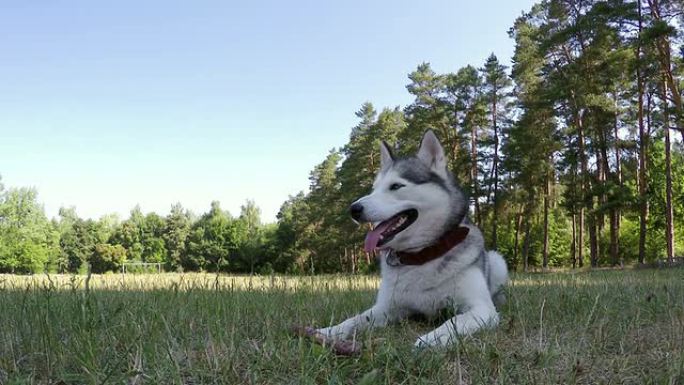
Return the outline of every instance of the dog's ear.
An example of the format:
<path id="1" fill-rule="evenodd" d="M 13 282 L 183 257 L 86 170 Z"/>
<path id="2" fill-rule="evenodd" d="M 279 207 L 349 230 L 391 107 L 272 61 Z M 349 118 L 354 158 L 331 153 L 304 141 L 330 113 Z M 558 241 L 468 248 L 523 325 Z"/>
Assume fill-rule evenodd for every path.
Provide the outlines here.
<path id="1" fill-rule="evenodd" d="M 443 148 L 438 139 L 432 130 L 428 130 L 424 135 L 418 152 L 416 157 L 431 169 L 441 175 L 446 174 L 446 160 Z"/>
<path id="2" fill-rule="evenodd" d="M 395 159 L 391 149 L 389 145 L 384 141 L 382 141 L 380 146 L 381 162 L 381 170 L 385 170 L 387 168 L 391 166 Z"/>

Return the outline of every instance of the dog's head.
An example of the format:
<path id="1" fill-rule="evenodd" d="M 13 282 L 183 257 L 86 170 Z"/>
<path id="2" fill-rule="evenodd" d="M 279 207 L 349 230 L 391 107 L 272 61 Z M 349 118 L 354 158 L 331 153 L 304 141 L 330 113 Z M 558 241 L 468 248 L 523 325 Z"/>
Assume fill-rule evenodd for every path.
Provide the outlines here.
<path id="1" fill-rule="evenodd" d="M 466 198 L 457 186 L 451 174 L 448 170 L 443 148 L 432 131 L 427 131 L 423 137 L 419 150 L 415 156 L 404 158 L 395 158 L 390 148 L 384 141 L 381 145 L 381 168 L 374 182 L 372 193 L 354 202 L 350 208 L 352 218 L 358 222 L 371 222 L 375 227 L 366 235 L 365 248 L 368 252 L 377 248 L 390 248 L 398 251 L 411 250 L 418 250 L 430 245 L 450 227 L 462 221 L 465 216 L 467 208 Z"/>

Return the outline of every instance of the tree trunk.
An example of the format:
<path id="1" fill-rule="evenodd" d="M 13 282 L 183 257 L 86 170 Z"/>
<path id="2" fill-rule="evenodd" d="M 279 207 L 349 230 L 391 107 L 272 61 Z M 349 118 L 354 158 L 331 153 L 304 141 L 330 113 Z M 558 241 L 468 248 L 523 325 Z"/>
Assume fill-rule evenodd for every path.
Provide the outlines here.
<path id="1" fill-rule="evenodd" d="M 673 217 L 672 194 L 671 148 L 669 117 L 669 112 L 667 96 L 666 80 L 664 79 L 662 85 L 664 121 L 665 150 L 666 182 L 666 231 L 667 255 L 668 263 L 672 266 L 674 259 L 674 240 Z"/>
<path id="2" fill-rule="evenodd" d="M 623 261 L 619 251 L 619 239 L 621 219 L 621 211 L 618 202 L 621 196 L 623 184 L 622 178 L 621 159 L 618 131 L 618 120 L 619 118 L 617 110 L 618 104 L 618 95 L 615 91 L 615 104 L 616 110 L 614 124 L 614 130 L 613 134 L 614 138 L 615 165 L 615 175 L 618 187 L 618 196 L 612 196 L 611 222 L 610 235 L 611 237 L 610 250 L 613 266 L 623 266 Z"/>
<path id="3" fill-rule="evenodd" d="M 584 265 L 584 239 L 585 217 L 585 211 L 584 207 L 581 207 L 579 213 L 578 219 L 579 223 L 578 236 L 577 248 L 578 254 L 578 264 L 581 269 Z"/>
<path id="4" fill-rule="evenodd" d="M 623 266 L 619 257 L 619 212 L 616 208 L 612 208 L 610 215 L 610 246 L 611 262 L 612 266 Z"/>
<path id="5" fill-rule="evenodd" d="M 606 188 L 607 175 L 609 170 L 607 152 L 607 145 L 606 134 L 603 127 L 597 127 L 598 131 L 600 131 L 598 135 L 600 140 L 596 141 L 598 145 L 596 150 L 597 168 L 597 188 L 599 192 L 598 195 L 598 205 L 599 209 L 597 215 L 597 221 L 598 235 L 602 234 L 605 226 L 605 213 L 604 209 L 606 206 L 607 201 Z"/>
<path id="6" fill-rule="evenodd" d="M 527 272 L 529 267 L 529 260 L 530 238 L 530 219 L 532 215 L 534 203 L 535 198 L 533 193 L 530 193 L 526 204 L 524 218 L 524 225 L 525 231 L 523 245 L 523 251 L 524 271 Z"/>
<path id="7" fill-rule="evenodd" d="M 358 263 L 358 254 L 356 249 L 352 247 L 351 251 L 352 271 L 352 273 L 356 273 L 358 270 L 357 261 Z"/>
<path id="8" fill-rule="evenodd" d="M 597 210 L 602 203 L 602 191 L 599 195 L 595 197 L 592 188 L 592 193 L 588 195 L 588 224 L 590 248 L 590 263 L 591 267 L 597 267 L 600 250 L 599 249 L 599 238 L 601 231 L 603 220 L 603 216 L 599 214 Z M 601 157 L 600 152 L 596 151 L 596 183 L 600 186 L 603 184 L 602 179 L 602 173 L 603 163 Z"/>
<path id="9" fill-rule="evenodd" d="M 475 220 L 477 225 L 480 226 L 481 224 L 481 214 L 479 202 L 478 174 L 477 165 L 477 128 L 474 123 L 471 129 L 471 192 L 474 203 L 475 215 Z"/>
<path id="10" fill-rule="evenodd" d="M 495 88 L 493 96 L 492 109 L 492 115 L 494 135 L 494 155 L 493 164 L 494 180 L 493 203 L 492 232 L 492 248 L 496 250 L 498 239 L 497 235 L 498 225 L 498 212 L 497 208 L 498 198 L 498 151 L 499 143 L 497 119 L 496 106 L 497 108 L 497 92 Z"/>
<path id="11" fill-rule="evenodd" d="M 598 267 L 598 230 L 596 220 L 596 216 L 593 214 L 589 214 L 589 221 L 588 225 L 589 229 L 590 245 L 590 262 L 592 267 Z"/>
<path id="12" fill-rule="evenodd" d="M 587 203 L 589 212 L 587 213 L 588 221 L 587 225 L 589 233 L 590 253 L 590 267 L 598 267 L 598 260 L 599 250 L 598 239 L 599 231 L 597 221 L 597 215 L 594 209 L 594 204 L 595 198 L 590 194 Z"/>
<path id="13" fill-rule="evenodd" d="M 586 151 L 584 129 L 583 124 L 582 113 L 577 111 L 575 115 L 575 119 L 578 132 L 578 137 L 580 165 L 580 176 L 582 180 L 581 187 L 581 193 L 583 204 L 580 209 L 578 250 L 579 266 L 583 268 L 583 254 L 584 236 L 585 220 L 588 220 L 589 224 L 592 222 L 590 218 L 591 214 L 587 215 L 587 210 L 591 210 L 593 203 L 593 199 L 589 193 L 591 185 L 590 184 L 588 172 L 588 164 Z"/>
<path id="14" fill-rule="evenodd" d="M 637 63 L 636 67 L 638 98 L 638 116 L 639 148 L 639 157 L 638 184 L 640 215 L 639 214 L 640 223 L 638 261 L 641 265 L 645 263 L 645 252 L 647 225 L 649 210 L 649 204 L 646 193 L 647 163 L 646 161 L 648 144 L 647 143 L 648 137 L 644 123 L 644 111 L 643 107 L 644 83 L 642 72 L 641 55 L 641 49 L 642 15 L 641 0 L 638 0 L 638 13 L 639 33 L 637 41 L 636 56 Z"/>
<path id="15" fill-rule="evenodd" d="M 348 258 L 348 250 L 345 246 L 343 255 L 344 256 L 340 255 L 340 265 L 343 266 L 347 262 Z"/>
<path id="16" fill-rule="evenodd" d="M 579 232 L 577 231 L 578 221 L 578 213 L 577 200 L 578 192 L 577 164 L 571 165 L 571 186 L 568 187 L 572 189 L 572 192 L 570 210 L 572 221 L 572 238 L 571 249 L 573 268 L 581 267 L 578 254 L 579 248 L 578 243 Z M 570 146 L 569 142 L 568 146 Z"/>
<path id="17" fill-rule="evenodd" d="M 543 269 L 548 269 L 548 260 L 549 238 L 548 224 L 549 208 L 549 190 L 550 179 L 547 172 L 547 174 L 544 189 L 544 197 L 543 201 L 544 207 L 544 213 L 543 224 L 544 228 L 543 243 L 543 260 L 542 265 Z"/>
<path id="18" fill-rule="evenodd" d="M 656 39 L 655 46 L 658 52 L 657 56 L 661 71 L 664 77 L 665 86 L 666 90 L 669 89 L 671 98 L 675 109 L 675 120 L 677 123 L 677 129 L 681 134 L 684 140 L 684 113 L 682 105 L 682 101 L 680 91 L 678 88 L 678 81 L 673 74 L 671 59 L 671 46 L 668 35 L 661 35 Z M 648 0 L 649 8 L 652 16 L 655 21 L 662 21 L 659 0 Z M 639 4 L 639 12 L 641 12 L 641 8 Z M 667 92 L 665 95 L 667 103 Z"/>
<path id="19" fill-rule="evenodd" d="M 606 182 L 606 175 L 608 167 L 607 161 L 606 140 L 606 133 L 603 127 L 596 127 L 597 135 L 597 139 L 594 144 L 596 161 L 596 181 L 598 193 L 596 197 L 597 202 L 597 206 L 591 215 L 590 230 L 590 243 L 591 263 L 592 267 L 598 267 L 598 259 L 602 255 L 599 241 L 605 225 L 605 217 L 603 209 L 606 204 L 606 190 L 605 186 Z"/>
<path id="20" fill-rule="evenodd" d="M 516 212 L 515 229 L 514 252 L 513 261 L 514 259 L 514 266 L 516 266 L 516 268 L 519 262 L 519 258 L 518 254 L 519 248 L 519 240 L 520 232 L 522 224 L 523 212 L 521 206 L 521 211 L 517 213 Z"/>
<path id="21" fill-rule="evenodd" d="M 530 221 L 529 216 L 525 216 L 524 221 L 525 232 L 524 237 L 522 254 L 523 260 L 523 271 L 526 272 L 528 271 L 529 263 L 529 255 L 530 235 L 529 237 L 530 229 Z"/>
<path id="22" fill-rule="evenodd" d="M 451 138 L 451 128 L 447 124 L 441 132 L 441 136 L 443 139 L 443 145 L 446 150 L 448 150 L 447 157 L 447 165 L 450 167 L 453 163 L 455 159 L 455 138 Z M 456 130 L 453 131 L 456 133 Z"/>
<path id="23" fill-rule="evenodd" d="M 577 266 L 577 253 L 576 240 L 577 236 L 576 227 L 577 217 L 575 213 L 573 211 L 572 218 L 572 239 L 571 246 L 572 266 L 574 270 Z"/>

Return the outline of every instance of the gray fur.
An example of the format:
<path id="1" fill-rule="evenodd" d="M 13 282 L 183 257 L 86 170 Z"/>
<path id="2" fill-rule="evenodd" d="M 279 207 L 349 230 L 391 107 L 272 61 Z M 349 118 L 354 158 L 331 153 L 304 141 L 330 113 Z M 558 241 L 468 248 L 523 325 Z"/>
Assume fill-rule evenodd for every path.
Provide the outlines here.
<path id="1" fill-rule="evenodd" d="M 447 181 L 446 181 L 438 175 L 430 170 L 425 164 L 416 158 L 404 158 L 394 162 L 393 166 L 398 174 L 403 178 L 414 184 L 433 183 L 450 192 L 450 190 L 447 186 Z"/>

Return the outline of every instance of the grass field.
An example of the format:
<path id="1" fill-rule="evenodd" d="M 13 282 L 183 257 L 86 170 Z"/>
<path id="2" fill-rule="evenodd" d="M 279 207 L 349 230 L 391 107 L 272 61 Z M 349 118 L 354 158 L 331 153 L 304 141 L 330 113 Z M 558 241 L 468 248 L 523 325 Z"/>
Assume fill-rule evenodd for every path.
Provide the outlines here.
<path id="1" fill-rule="evenodd" d="M 516 275 L 508 289 L 509 302 L 502 308 L 502 323 L 497 329 L 481 332 L 446 350 L 412 351 L 413 341 L 436 323 L 411 321 L 362 334 L 363 354 L 357 358 L 337 357 L 325 348 L 292 336 L 288 330 L 292 324 L 327 325 L 371 306 L 378 281 L 376 277 L 217 277 L 213 275 L 119 275 L 93 276 L 86 288 L 85 277 L 55 276 L 16 277 L 0 275 L 0 384 L 321 384 L 402 384 L 425 383 L 519 384 L 578 383 L 684 384 L 684 269 L 663 270 L 609 271 Z"/>

